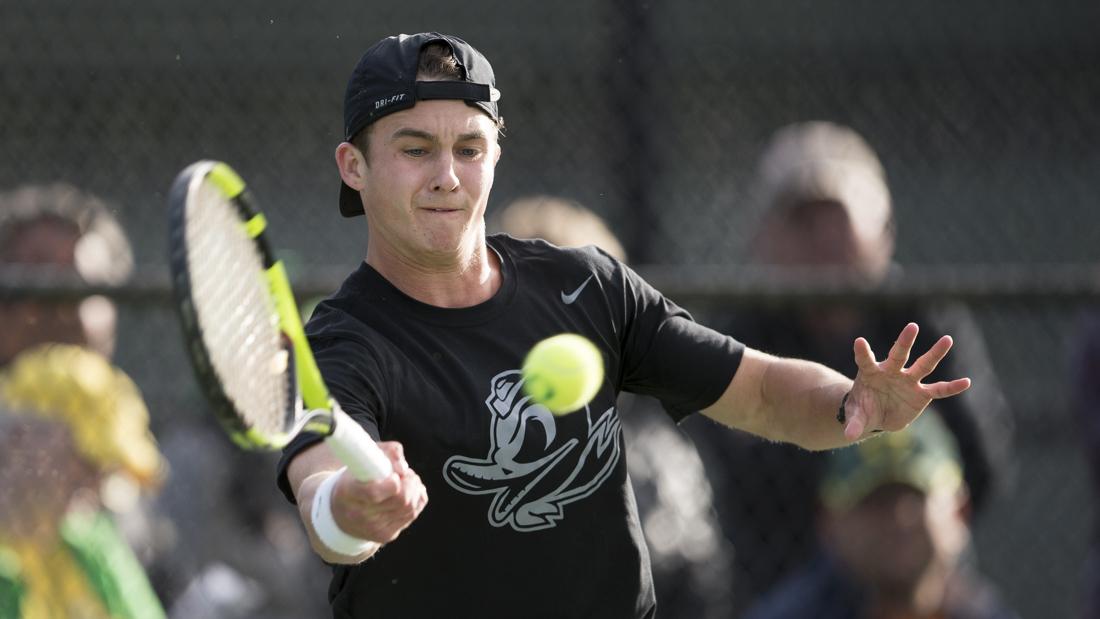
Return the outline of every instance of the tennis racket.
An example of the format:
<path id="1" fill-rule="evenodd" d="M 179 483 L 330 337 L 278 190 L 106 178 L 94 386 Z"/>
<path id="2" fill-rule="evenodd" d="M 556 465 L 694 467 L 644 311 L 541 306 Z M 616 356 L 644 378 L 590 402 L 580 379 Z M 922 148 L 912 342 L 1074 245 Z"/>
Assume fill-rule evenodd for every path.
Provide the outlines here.
<path id="1" fill-rule="evenodd" d="M 201 387 L 219 421 L 236 444 L 247 449 L 273 451 L 283 448 L 301 431 L 318 432 L 355 477 L 364 482 L 389 476 L 392 464 L 364 429 L 344 412 L 329 394 L 307 341 L 283 263 L 274 257 L 265 233 L 266 219 L 256 206 L 243 180 L 225 163 L 204 160 L 187 167 L 176 177 L 169 194 L 169 250 L 174 293 L 188 352 Z"/>

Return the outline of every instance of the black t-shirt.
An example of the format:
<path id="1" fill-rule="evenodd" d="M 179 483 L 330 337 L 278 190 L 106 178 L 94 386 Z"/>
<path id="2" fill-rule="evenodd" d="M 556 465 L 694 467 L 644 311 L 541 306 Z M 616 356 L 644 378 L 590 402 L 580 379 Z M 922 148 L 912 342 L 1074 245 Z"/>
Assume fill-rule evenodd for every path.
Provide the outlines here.
<path id="1" fill-rule="evenodd" d="M 736 371 L 744 348 L 736 340 L 699 325 L 629 269 L 596 248 L 570 249 L 498 235 L 487 240 L 502 262 L 503 285 L 493 298 L 477 306 L 455 309 L 432 307 L 406 296 L 365 263 L 348 278 L 334 296 L 320 304 L 306 328 L 323 375 L 336 400 L 377 439 L 401 441 L 408 461 L 427 486 L 429 503 L 418 519 L 397 539 L 360 566 L 335 566 L 330 595 L 335 617 L 651 617 L 655 606 L 649 563 L 627 474 L 616 396 L 622 390 L 656 396 L 676 420 L 717 401 Z M 578 332 L 595 342 L 604 355 L 606 377 L 596 397 L 585 409 L 558 418 L 524 398 L 519 368 L 526 353 L 537 341 L 562 332 Z M 290 458 L 318 438 L 306 435 L 286 448 L 279 470 L 279 487 L 293 501 L 285 473 Z"/>

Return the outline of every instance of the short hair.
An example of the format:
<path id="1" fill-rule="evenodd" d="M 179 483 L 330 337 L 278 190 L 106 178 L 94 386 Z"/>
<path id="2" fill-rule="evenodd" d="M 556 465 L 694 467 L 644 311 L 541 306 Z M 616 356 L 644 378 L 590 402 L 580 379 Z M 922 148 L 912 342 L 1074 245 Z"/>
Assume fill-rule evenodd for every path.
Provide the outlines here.
<path id="1" fill-rule="evenodd" d="M 464 76 L 462 69 L 449 46 L 440 42 L 434 42 L 426 45 L 421 49 L 418 60 L 417 78 L 440 80 L 462 80 Z"/>
<path id="2" fill-rule="evenodd" d="M 622 262 L 626 262 L 626 252 L 621 243 L 602 219 L 592 211 L 569 199 L 545 195 L 537 195 L 517 199 L 504 208 L 493 217 L 490 228 L 518 238 L 540 238 L 556 245 L 568 247 L 595 245 Z"/>
<path id="3" fill-rule="evenodd" d="M 72 227 L 78 237 L 74 251 L 74 265 L 79 275 L 86 283 L 115 285 L 125 282 L 132 274 L 134 263 L 132 249 L 123 229 L 105 201 L 64 182 L 47 185 L 26 185 L 7 192 L 0 192 L 0 264 L 19 263 L 12 251 L 16 237 L 28 228 L 41 222 L 54 221 Z"/>
<path id="4" fill-rule="evenodd" d="M 451 49 L 447 44 L 437 41 L 425 45 L 419 52 L 417 74 L 418 79 L 445 81 L 461 81 L 464 77 L 464 69 L 460 66 Z M 369 134 L 372 123 L 363 128 L 351 138 L 350 142 L 367 158 L 369 151 Z M 503 118 L 496 120 L 498 133 L 503 133 Z"/>

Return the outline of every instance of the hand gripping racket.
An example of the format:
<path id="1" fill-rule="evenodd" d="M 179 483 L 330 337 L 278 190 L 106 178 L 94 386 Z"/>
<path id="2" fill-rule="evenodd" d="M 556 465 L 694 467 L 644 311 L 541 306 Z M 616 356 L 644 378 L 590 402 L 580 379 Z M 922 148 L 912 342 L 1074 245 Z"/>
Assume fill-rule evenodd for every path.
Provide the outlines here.
<path id="1" fill-rule="evenodd" d="M 358 480 L 365 481 L 386 477 L 392 472 L 391 463 L 363 428 L 343 411 L 329 393 L 308 344 L 283 263 L 275 258 L 265 237 L 266 219 L 257 209 L 242 179 L 225 163 L 202 160 L 184 169 L 173 182 L 169 197 L 169 253 L 174 291 L 188 351 L 199 383 L 216 416 L 235 443 L 246 449 L 275 451 L 282 448 L 303 430 L 322 434 L 335 454 Z"/>

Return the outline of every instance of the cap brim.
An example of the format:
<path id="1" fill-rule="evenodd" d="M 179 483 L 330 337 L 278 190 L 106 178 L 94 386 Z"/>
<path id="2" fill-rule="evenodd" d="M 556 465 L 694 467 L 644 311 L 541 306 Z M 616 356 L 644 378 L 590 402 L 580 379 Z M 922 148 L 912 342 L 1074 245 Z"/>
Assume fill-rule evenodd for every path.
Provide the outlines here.
<path id="1" fill-rule="evenodd" d="M 837 511 L 846 511 L 853 508 L 878 489 L 886 485 L 897 484 L 906 485 L 926 494 L 940 488 L 953 490 L 958 488 L 962 481 L 961 471 L 956 463 L 938 462 L 922 457 L 919 462 L 910 462 L 907 466 L 882 468 L 872 465 L 863 467 L 846 475 L 827 478 L 821 493 L 821 498 L 828 508 Z"/>
<path id="2" fill-rule="evenodd" d="M 354 217 L 364 214 L 361 197 L 359 193 L 341 181 L 339 201 L 340 213 L 345 217 Z"/>

